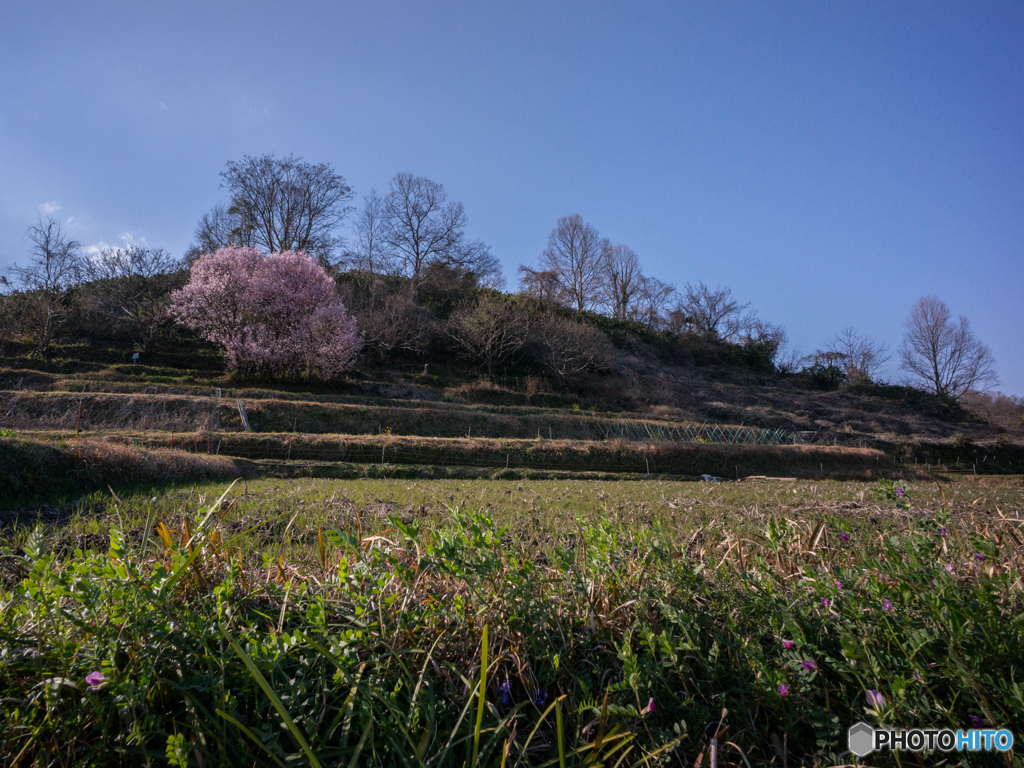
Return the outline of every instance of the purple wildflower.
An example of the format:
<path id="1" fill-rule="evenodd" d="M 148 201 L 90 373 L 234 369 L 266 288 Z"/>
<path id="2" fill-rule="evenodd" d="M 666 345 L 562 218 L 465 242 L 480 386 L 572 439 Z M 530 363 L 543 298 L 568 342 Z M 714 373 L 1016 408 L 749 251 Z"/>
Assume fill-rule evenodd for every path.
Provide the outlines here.
<path id="1" fill-rule="evenodd" d="M 884 697 L 878 690 L 868 689 L 866 692 L 867 701 L 874 707 L 880 707 L 884 705 L 885 701 Z"/>
<path id="2" fill-rule="evenodd" d="M 634 557 L 636 557 L 638 553 L 638 551 L 637 546 L 634 546 L 631 554 Z"/>
<path id="3" fill-rule="evenodd" d="M 831 603 L 830 599 L 824 597 L 821 601 L 822 606 L 826 608 L 826 609 L 830 608 Z"/>
<path id="4" fill-rule="evenodd" d="M 642 715 L 646 715 L 654 712 L 656 708 L 656 704 L 655 699 L 651 697 L 647 705 L 640 713 Z"/>
<path id="5" fill-rule="evenodd" d="M 85 681 L 89 687 L 90 690 L 96 690 L 105 679 L 105 677 L 100 671 L 93 671 L 86 676 Z"/>
<path id="6" fill-rule="evenodd" d="M 542 688 L 536 691 L 531 697 L 531 700 L 534 705 L 538 707 L 543 707 L 547 700 L 547 696 L 546 689 Z"/>
<path id="7" fill-rule="evenodd" d="M 794 648 L 796 644 L 794 641 L 787 640 L 783 639 L 782 642 L 784 648 L 788 650 Z"/>
<path id="8" fill-rule="evenodd" d="M 984 561 L 987 559 L 986 556 L 980 553 L 975 553 L 974 558 L 979 561 Z"/>
<path id="9" fill-rule="evenodd" d="M 507 680 L 500 684 L 499 689 L 501 694 L 500 703 L 503 705 L 507 705 L 511 703 L 511 682 Z"/>
<path id="10" fill-rule="evenodd" d="M 945 567 L 947 571 L 952 573 L 954 571 L 954 567 L 952 563 L 948 563 Z"/>
<path id="11" fill-rule="evenodd" d="M 939 530 L 939 534 L 942 535 L 947 535 L 948 533 L 947 529 L 944 527 L 940 527 Z"/>
<path id="12" fill-rule="evenodd" d="M 988 725 L 987 721 L 983 719 L 972 714 L 968 714 L 968 718 L 970 719 L 971 723 L 974 728 L 981 728 Z"/>
<path id="13" fill-rule="evenodd" d="M 850 539 L 850 534 L 845 532 L 843 532 L 838 534 L 839 539 L 844 542 L 848 542 Z"/>
<path id="14" fill-rule="evenodd" d="M 923 683 L 923 679 L 919 673 L 919 672 L 915 670 L 912 676 L 915 681 L 919 683 Z"/>
<path id="15" fill-rule="evenodd" d="M 804 660 L 800 662 L 804 669 L 809 672 L 817 671 L 817 663 L 813 660 Z"/>
<path id="16" fill-rule="evenodd" d="M 777 686 L 777 691 L 782 698 L 788 696 L 789 690 L 789 686 L 785 684 L 781 684 Z"/>
<path id="17" fill-rule="evenodd" d="M 906 495 L 905 494 L 903 488 L 898 488 L 897 487 L 896 492 L 897 497 L 902 498 Z"/>
<path id="18" fill-rule="evenodd" d="M 893 605 L 892 601 L 887 599 L 883 602 L 881 607 L 883 611 L 893 611 Z"/>
<path id="19" fill-rule="evenodd" d="M 843 589 L 843 585 L 841 581 L 837 580 L 836 582 L 836 586 L 838 590 L 842 590 Z"/>

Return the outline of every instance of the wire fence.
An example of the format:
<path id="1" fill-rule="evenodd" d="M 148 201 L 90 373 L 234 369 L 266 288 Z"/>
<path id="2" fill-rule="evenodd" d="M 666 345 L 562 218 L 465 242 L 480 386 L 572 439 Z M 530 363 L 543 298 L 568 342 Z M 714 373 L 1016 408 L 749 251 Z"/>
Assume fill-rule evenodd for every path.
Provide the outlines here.
<path id="1" fill-rule="evenodd" d="M 781 445 L 795 442 L 795 433 L 784 429 L 766 429 L 750 427 L 726 427 L 719 425 L 674 425 L 651 423 L 643 421 L 618 420 L 603 423 L 607 436 L 630 439 L 657 440 L 706 444 Z"/>

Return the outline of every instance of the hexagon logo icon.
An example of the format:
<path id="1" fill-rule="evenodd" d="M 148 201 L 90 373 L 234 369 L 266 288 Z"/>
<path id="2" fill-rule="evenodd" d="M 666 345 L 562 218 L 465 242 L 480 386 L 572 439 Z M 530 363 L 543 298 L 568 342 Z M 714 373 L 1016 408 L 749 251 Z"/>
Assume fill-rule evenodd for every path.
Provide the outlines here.
<path id="1" fill-rule="evenodd" d="M 848 748 L 851 752 L 859 757 L 864 757 L 873 751 L 874 737 L 874 728 L 870 725 L 863 722 L 859 722 L 848 729 Z"/>

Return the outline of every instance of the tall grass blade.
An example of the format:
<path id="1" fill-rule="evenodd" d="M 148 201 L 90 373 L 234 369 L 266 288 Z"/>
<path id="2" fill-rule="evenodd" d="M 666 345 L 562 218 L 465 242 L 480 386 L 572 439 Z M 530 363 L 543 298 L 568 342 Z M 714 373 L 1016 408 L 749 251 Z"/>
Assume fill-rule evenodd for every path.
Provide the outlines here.
<path id="1" fill-rule="evenodd" d="M 482 629 L 481 652 L 481 665 L 477 713 L 474 734 L 472 760 L 470 766 L 474 768 L 477 764 L 479 749 L 479 742 L 485 705 L 487 663 L 488 649 L 488 627 L 486 623 Z"/>
<path id="2" fill-rule="evenodd" d="M 223 627 L 219 627 L 221 633 L 232 649 L 241 659 L 254 679 L 270 700 L 287 728 L 314 768 L 322 768 L 322 765 L 311 749 L 305 737 L 293 720 L 281 700 L 252 660 L 234 639 L 228 635 Z"/>
<path id="3" fill-rule="evenodd" d="M 563 722 L 561 708 L 561 697 L 555 701 L 556 707 L 556 726 L 559 762 L 559 768 L 565 768 L 565 762 L 563 738 Z"/>
<path id="4" fill-rule="evenodd" d="M 259 737 L 250 729 L 244 725 L 234 717 L 219 709 L 215 709 L 216 714 L 223 718 L 235 726 L 240 730 L 251 740 L 267 753 L 276 764 L 282 768 L 287 768 L 286 764 L 276 755 L 272 753 Z"/>

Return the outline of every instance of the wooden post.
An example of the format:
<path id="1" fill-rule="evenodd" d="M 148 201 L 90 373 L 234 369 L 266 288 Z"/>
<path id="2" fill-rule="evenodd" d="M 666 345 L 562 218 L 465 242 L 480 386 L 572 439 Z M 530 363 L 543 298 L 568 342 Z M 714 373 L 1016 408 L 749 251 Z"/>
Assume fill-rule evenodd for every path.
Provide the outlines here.
<path id="1" fill-rule="evenodd" d="M 712 738 L 710 742 L 710 764 L 711 768 L 717 768 L 718 746 L 718 742 L 717 738 Z"/>

